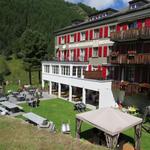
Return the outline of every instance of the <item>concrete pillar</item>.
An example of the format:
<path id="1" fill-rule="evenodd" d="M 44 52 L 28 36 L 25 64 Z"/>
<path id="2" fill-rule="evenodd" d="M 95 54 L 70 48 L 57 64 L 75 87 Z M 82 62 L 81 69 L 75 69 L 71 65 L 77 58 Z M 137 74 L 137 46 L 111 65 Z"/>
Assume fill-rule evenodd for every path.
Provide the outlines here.
<path id="1" fill-rule="evenodd" d="M 99 90 L 99 108 L 101 108 L 101 92 Z"/>
<path id="2" fill-rule="evenodd" d="M 42 80 L 42 88 L 43 90 L 45 85 L 44 84 L 44 80 Z"/>
<path id="3" fill-rule="evenodd" d="M 52 83 L 53 82 L 49 81 L 49 93 L 51 96 L 52 92 Z"/>
<path id="4" fill-rule="evenodd" d="M 73 67 L 74 66 L 70 65 L 70 75 L 72 78 L 73 74 Z"/>
<path id="5" fill-rule="evenodd" d="M 76 67 L 75 71 L 76 69 L 76 78 L 78 76 L 77 72 L 78 74 L 78 67 Z"/>
<path id="6" fill-rule="evenodd" d="M 69 85 L 69 101 L 72 101 L 72 87 L 73 86 Z"/>
<path id="7" fill-rule="evenodd" d="M 85 105 L 86 103 L 86 89 L 84 87 L 82 90 L 82 101 Z"/>
<path id="8" fill-rule="evenodd" d="M 60 99 L 61 95 L 61 85 L 62 84 L 58 83 L 58 96 Z"/>
<path id="9" fill-rule="evenodd" d="M 63 74 L 61 72 L 61 65 L 59 65 L 59 75 Z"/>
<path id="10" fill-rule="evenodd" d="M 49 73 L 52 74 L 52 65 L 50 63 L 49 68 Z"/>
<path id="11" fill-rule="evenodd" d="M 83 79 L 84 78 L 83 71 L 83 67 L 81 67 L 81 78 Z"/>

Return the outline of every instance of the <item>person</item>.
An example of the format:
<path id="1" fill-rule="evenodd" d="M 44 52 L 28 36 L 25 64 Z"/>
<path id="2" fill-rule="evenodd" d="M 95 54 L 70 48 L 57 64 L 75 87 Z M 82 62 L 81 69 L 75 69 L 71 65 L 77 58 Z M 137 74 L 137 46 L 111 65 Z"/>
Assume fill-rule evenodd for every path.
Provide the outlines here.
<path id="1" fill-rule="evenodd" d="M 37 99 L 37 107 L 41 105 L 39 105 L 40 103 L 40 99 Z"/>

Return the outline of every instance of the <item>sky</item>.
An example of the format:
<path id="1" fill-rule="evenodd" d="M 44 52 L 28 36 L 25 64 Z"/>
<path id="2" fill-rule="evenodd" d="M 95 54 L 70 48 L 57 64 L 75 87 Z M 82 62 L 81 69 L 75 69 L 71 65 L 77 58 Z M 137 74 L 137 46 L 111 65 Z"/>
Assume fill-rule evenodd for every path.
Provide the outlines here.
<path id="1" fill-rule="evenodd" d="M 78 3 L 80 2 L 92 7 L 94 7 L 98 10 L 105 9 L 110 7 L 112 8 L 119 9 L 123 8 L 128 5 L 128 2 L 132 0 L 64 0 L 66 1 L 74 3 Z"/>

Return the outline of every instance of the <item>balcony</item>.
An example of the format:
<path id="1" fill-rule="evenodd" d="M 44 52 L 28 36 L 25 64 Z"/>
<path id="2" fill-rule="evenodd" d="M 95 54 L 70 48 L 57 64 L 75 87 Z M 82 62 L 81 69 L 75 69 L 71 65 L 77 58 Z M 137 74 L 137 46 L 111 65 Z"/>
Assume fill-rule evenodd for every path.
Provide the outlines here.
<path id="1" fill-rule="evenodd" d="M 89 79 L 101 80 L 102 78 L 102 72 L 98 70 L 94 71 L 85 71 L 84 74 L 84 78 Z"/>
<path id="2" fill-rule="evenodd" d="M 110 36 L 111 41 L 117 41 L 115 42 L 119 41 L 117 42 L 122 41 L 130 41 L 140 39 L 149 39 L 150 37 L 150 28 L 146 27 L 141 28 L 143 29 L 131 29 L 126 31 L 114 32 L 111 33 Z"/>
<path id="3" fill-rule="evenodd" d="M 108 62 L 107 57 L 92 57 L 90 58 L 89 59 L 89 64 L 97 66 L 97 65 L 102 64 L 106 64 Z"/>
<path id="4" fill-rule="evenodd" d="M 114 81 L 112 84 L 112 89 L 116 90 L 117 89 L 125 91 L 126 96 L 131 96 L 135 94 L 144 93 L 149 91 L 150 89 L 150 83 L 133 83 L 126 81 L 120 82 L 122 81 Z"/>
<path id="5" fill-rule="evenodd" d="M 150 64 L 150 53 L 146 54 L 139 54 L 133 53 L 130 53 L 126 54 L 118 54 L 117 56 L 111 55 L 110 56 L 110 63 L 115 64 Z"/>
<path id="6" fill-rule="evenodd" d="M 140 38 L 143 39 L 150 39 L 150 28 L 146 27 L 148 28 L 144 27 L 146 28 L 142 28 L 142 30 L 140 32 Z"/>

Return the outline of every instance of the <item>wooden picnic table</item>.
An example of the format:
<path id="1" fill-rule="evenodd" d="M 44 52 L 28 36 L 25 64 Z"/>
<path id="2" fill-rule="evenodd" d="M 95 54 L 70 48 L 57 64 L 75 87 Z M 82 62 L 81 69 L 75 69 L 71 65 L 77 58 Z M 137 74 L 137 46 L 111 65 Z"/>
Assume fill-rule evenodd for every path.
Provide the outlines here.
<path id="1" fill-rule="evenodd" d="M 24 109 L 20 106 L 6 101 L 5 102 L 1 102 L 0 104 L 7 110 L 12 112 L 13 113 L 20 111 L 21 111 Z"/>
<path id="2" fill-rule="evenodd" d="M 47 119 L 38 115 L 31 112 L 28 113 L 22 115 L 24 116 L 24 117 L 33 123 L 37 125 L 39 125 L 39 127 L 49 127 L 50 124 L 49 123 Z"/>
<path id="3" fill-rule="evenodd" d="M 0 102 L 7 101 L 8 100 L 7 97 L 0 97 Z"/>

